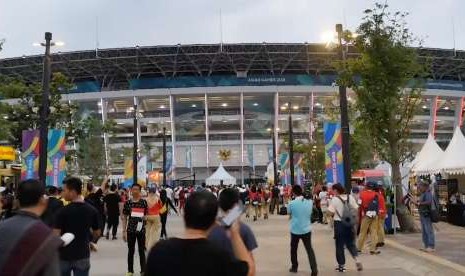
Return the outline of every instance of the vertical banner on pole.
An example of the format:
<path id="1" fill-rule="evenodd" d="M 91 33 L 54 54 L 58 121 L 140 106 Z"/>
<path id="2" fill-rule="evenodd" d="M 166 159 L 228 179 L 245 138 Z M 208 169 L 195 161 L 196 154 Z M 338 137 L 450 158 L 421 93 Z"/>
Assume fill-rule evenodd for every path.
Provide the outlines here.
<path id="1" fill-rule="evenodd" d="M 139 158 L 137 166 L 138 174 L 137 173 L 138 178 L 137 182 L 144 187 L 147 185 L 147 156 L 143 156 Z"/>
<path id="2" fill-rule="evenodd" d="M 132 186 L 133 182 L 133 162 L 132 158 L 126 158 L 124 164 L 124 182 L 123 184 L 125 188 L 128 188 Z"/>
<path id="3" fill-rule="evenodd" d="M 252 144 L 248 144 L 247 147 L 247 152 L 248 160 L 250 164 L 250 165 L 253 169 L 254 173 L 255 171 L 255 166 L 254 153 L 253 155 L 254 151 L 254 145 Z"/>
<path id="4" fill-rule="evenodd" d="M 188 146 L 187 148 L 186 146 L 186 168 L 192 169 L 190 168 L 194 167 L 192 165 L 192 153 L 193 149 L 192 146 Z"/>
<path id="5" fill-rule="evenodd" d="M 39 145 L 40 135 L 39 130 L 24 130 L 22 133 L 22 163 L 21 178 L 22 180 L 33 179 L 38 179 L 39 155 Z"/>
<path id="6" fill-rule="evenodd" d="M 167 185 L 171 185 L 172 184 L 173 168 L 173 153 L 172 148 L 171 146 L 167 146 L 166 149 L 166 166 L 165 170 L 167 175 L 166 174 L 167 181 Z"/>
<path id="7" fill-rule="evenodd" d="M 65 154 L 66 154 L 65 130 L 51 129 L 48 132 L 48 143 L 47 156 L 48 160 L 47 165 L 47 173 L 46 186 L 54 186 L 56 187 L 61 186 L 66 174 L 65 170 L 66 166 Z"/>
<path id="8" fill-rule="evenodd" d="M 281 152 L 279 156 L 279 167 L 281 171 L 281 177 L 280 175 L 281 180 L 281 184 L 282 183 L 285 185 L 289 184 L 290 182 L 288 178 L 289 172 L 289 156 L 288 152 Z"/>
<path id="9" fill-rule="evenodd" d="M 268 162 L 273 162 L 273 145 L 268 145 Z"/>
<path id="10" fill-rule="evenodd" d="M 341 127 L 340 123 L 326 122 L 325 121 L 324 126 L 325 157 L 326 177 L 327 182 L 332 183 L 340 183 L 345 186 L 343 166 L 342 145 Z"/>

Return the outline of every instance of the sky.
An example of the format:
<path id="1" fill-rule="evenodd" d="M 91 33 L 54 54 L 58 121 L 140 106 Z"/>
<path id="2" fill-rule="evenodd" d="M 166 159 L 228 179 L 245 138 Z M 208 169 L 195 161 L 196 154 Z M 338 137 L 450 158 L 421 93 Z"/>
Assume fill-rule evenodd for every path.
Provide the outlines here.
<path id="1" fill-rule="evenodd" d="M 52 50 L 61 52 L 102 48 L 186 44 L 256 42 L 279 42 L 308 43 L 321 42 L 323 33 L 334 30 L 335 23 L 343 23 L 346 28 L 353 30 L 360 24 L 365 9 L 373 7 L 374 0 L 0 0 L 0 38 L 5 40 L 0 58 L 13 57 L 44 53 L 42 48 L 33 46 L 33 43 L 42 41 L 46 31 L 52 32 L 54 40 L 64 42 L 66 45 Z M 424 46 L 436 48 L 454 48 L 454 32 L 456 49 L 465 49 L 465 0 L 387 0 L 391 10 L 409 12 L 407 21 L 412 32 L 424 41 Z"/>

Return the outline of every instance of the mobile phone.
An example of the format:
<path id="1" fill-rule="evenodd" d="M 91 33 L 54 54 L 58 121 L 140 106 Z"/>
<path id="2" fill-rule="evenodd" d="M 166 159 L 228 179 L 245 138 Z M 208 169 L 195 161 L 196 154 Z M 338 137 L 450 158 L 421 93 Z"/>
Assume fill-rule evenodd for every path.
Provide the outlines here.
<path id="1" fill-rule="evenodd" d="M 243 206 L 239 205 L 237 205 L 229 211 L 226 216 L 220 219 L 220 221 L 221 225 L 227 228 L 231 227 L 232 224 L 241 216 L 244 211 L 244 210 Z"/>

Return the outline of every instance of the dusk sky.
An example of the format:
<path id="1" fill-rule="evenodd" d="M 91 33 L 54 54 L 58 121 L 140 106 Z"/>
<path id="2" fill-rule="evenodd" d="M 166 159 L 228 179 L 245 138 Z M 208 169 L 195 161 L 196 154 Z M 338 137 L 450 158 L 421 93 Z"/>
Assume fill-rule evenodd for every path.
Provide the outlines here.
<path id="1" fill-rule="evenodd" d="M 250 42 L 321 42 L 321 34 L 326 31 L 333 30 L 336 23 L 343 23 L 350 29 L 355 29 L 361 21 L 365 9 L 373 7 L 374 1 L 368 0 L 182 0 L 0 0 L 0 38 L 5 40 L 4 48 L 0 53 L 1 58 L 43 53 L 43 49 L 32 44 L 43 40 L 44 32 L 49 31 L 53 33 L 54 40 L 65 42 L 65 46 L 53 49 L 53 51 L 69 51 L 95 49 L 97 42 L 97 28 L 99 48 L 103 48 L 182 44 L 219 43 L 221 39 L 220 30 L 220 9 L 222 13 L 223 43 Z M 409 12 L 408 23 L 413 33 L 424 40 L 425 46 L 437 48 L 454 48 L 453 26 L 455 26 L 455 48 L 465 50 L 465 0 L 389 0 L 390 9 Z"/>

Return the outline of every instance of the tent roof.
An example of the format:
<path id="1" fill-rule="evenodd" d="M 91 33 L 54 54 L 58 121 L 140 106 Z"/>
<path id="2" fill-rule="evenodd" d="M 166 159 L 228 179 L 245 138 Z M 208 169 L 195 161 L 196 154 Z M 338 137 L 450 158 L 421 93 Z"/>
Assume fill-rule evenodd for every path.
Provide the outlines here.
<path id="1" fill-rule="evenodd" d="M 449 174 L 465 174 L 465 138 L 462 132 L 458 126 L 455 130 L 453 137 L 448 146 L 441 159 L 439 160 L 437 168 L 442 171 Z"/>
<path id="2" fill-rule="evenodd" d="M 222 164 L 220 164 L 216 171 L 209 177 L 206 180 L 206 184 L 209 185 L 213 185 L 217 186 L 221 184 L 222 180 L 224 185 L 235 185 L 236 183 L 236 178 L 235 178 L 228 173 L 224 168 Z"/>
<path id="3" fill-rule="evenodd" d="M 418 175 L 427 174 L 431 173 L 435 168 L 438 163 L 438 161 L 442 159 L 444 152 L 438 145 L 435 141 L 433 136 L 430 134 L 422 148 L 418 153 L 415 158 L 412 162 L 412 171 Z"/>

